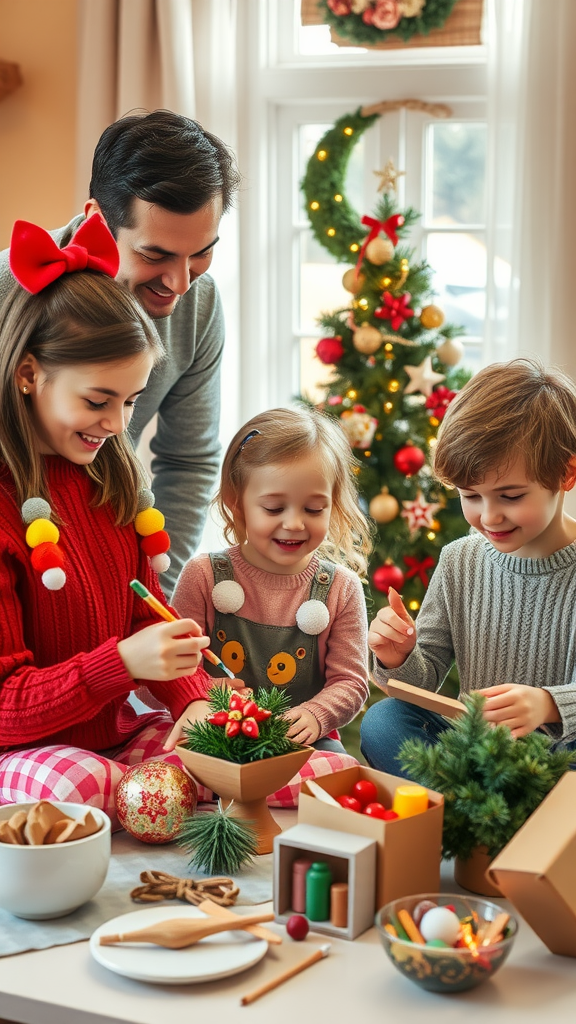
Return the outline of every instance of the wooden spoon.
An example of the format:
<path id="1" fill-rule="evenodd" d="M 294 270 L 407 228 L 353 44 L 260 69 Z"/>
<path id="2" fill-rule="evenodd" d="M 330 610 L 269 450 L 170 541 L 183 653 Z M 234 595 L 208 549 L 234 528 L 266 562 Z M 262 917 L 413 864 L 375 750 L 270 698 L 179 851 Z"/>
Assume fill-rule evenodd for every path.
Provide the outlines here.
<path id="1" fill-rule="evenodd" d="M 250 925 L 274 920 L 274 913 L 260 914 L 237 916 L 235 920 L 177 919 L 166 920 L 154 925 L 132 932 L 100 936 L 99 945 L 107 945 L 120 943 L 141 942 L 150 943 L 171 949 L 185 948 L 216 933 L 245 928 Z"/>
<path id="2" fill-rule="evenodd" d="M 234 921 L 239 917 L 233 912 L 209 899 L 206 899 L 198 905 L 198 909 L 207 915 L 212 917 L 216 917 L 222 920 L 226 919 Z M 248 925 L 246 930 L 258 937 L 265 940 L 270 944 L 282 944 L 282 936 L 270 930 L 258 925 Z"/>

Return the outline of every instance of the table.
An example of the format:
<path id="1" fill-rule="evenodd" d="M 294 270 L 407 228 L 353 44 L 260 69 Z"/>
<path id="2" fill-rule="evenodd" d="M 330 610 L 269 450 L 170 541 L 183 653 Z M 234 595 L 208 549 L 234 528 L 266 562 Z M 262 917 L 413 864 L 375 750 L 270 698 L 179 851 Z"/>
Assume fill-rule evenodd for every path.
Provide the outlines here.
<path id="1" fill-rule="evenodd" d="M 282 946 L 273 947 L 262 962 L 247 972 L 216 983 L 173 987 L 141 984 L 110 973 L 92 960 L 87 941 L 0 959 L 0 1020 L 25 1024 L 159 1024 L 167 1019 L 170 1024 L 295 1024 L 313 1014 L 327 1024 L 399 1024 L 475 1021 L 492 1024 L 543 1024 L 573 1024 L 576 1014 L 576 959 L 552 955 L 523 920 L 509 959 L 493 980 L 468 993 L 446 996 L 424 992 L 398 974 L 386 957 L 373 928 L 352 942 L 311 933 L 305 943 L 292 943 L 288 938 Z M 328 940 L 332 942 L 331 955 L 249 1006 L 241 1007 L 239 999 Z M 442 891 L 462 891 L 453 883 L 451 864 L 443 864 Z M 295 823 L 295 812 L 276 812 L 284 829 Z"/>

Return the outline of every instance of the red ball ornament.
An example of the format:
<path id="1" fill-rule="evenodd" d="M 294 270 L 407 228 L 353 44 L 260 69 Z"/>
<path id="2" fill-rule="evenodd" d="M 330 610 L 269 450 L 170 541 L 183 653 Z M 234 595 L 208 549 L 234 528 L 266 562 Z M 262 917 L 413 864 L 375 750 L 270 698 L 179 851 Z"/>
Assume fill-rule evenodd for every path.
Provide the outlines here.
<path id="1" fill-rule="evenodd" d="M 360 812 L 362 806 L 359 800 L 356 796 L 348 795 L 341 795 L 336 797 L 337 802 L 345 809 L 349 809 L 356 812 Z"/>
<path id="2" fill-rule="evenodd" d="M 393 458 L 393 462 L 396 469 L 401 473 L 408 477 L 413 475 L 419 471 L 425 463 L 426 459 L 424 452 L 412 444 L 408 444 L 396 452 Z"/>
<path id="3" fill-rule="evenodd" d="M 130 767 L 126 772 L 117 787 L 115 798 L 117 815 L 121 825 L 135 838 L 147 843 L 158 844 L 170 842 L 175 838 L 186 818 L 195 812 L 197 801 L 197 790 L 194 782 L 180 767 L 161 761 L 150 761 Z"/>
<path id="4" fill-rule="evenodd" d="M 303 915 L 292 915 L 288 920 L 286 924 L 286 930 L 289 936 L 295 941 L 302 941 L 306 938 L 309 928 L 308 920 Z"/>
<path id="5" fill-rule="evenodd" d="M 362 807 L 377 800 L 377 789 L 375 784 L 371 780 L 361 779 L 354 784 L 351 791 L 351 795 L 359 801 Z"/>
<path id="6" fill-rule="evenodd" d="M 393 564 L 384 564 L 376 569 L 372 576 L 372 581 L 375 588 L 380 591 L 387 594 L 390 587 L 398 591 L 402 589 L 404 582 L 404 574 L 399 568 Z"/>
<path id="7" fill-rule="evenodd" d="M 329 365 L 338 363 L 344 354 L 344 348 L 342 344 L 342 338 L 339 336 L 321 338 L 316 347 L 316 354 L 322 363 Z"/>
<path id="8" fill-rule="evenodd" d="M 387 820 L 385 816 L 388 814 L 387 809 L 379 802 L 372 802 L 365 806 L 362 813 L 367 816 L 383 820 Z"/>

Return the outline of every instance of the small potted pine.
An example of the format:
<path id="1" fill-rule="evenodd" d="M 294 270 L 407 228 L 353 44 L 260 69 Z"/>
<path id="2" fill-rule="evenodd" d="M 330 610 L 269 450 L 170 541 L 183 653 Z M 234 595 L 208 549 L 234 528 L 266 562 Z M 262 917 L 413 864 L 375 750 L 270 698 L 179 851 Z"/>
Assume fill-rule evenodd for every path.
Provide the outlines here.
<path id="1" fill-rule="evenodd" d="M 197 781 L 217 794 L 224 808 L 233 803 L 232 816 L 251 822 L 257 835 L 257 854 L 272 852 L 274 836 L 281 831 L 269 811 L 266 798 L 288 782 L 300 770 L 312 752 L 312 748 L 296 744 L 286 736 L 291 724 L 284 716 L 290 704 L 288 696 L 283 691 L 259 689 L 255 698 L 245 697 L 230 689 L 213 686 L 209 692 L 208 699 L 211 711 L 206 720 L 194 723 L 185 733 L 185 739 L 178 744 L 177 751 L 183 763 Z"/>
<path id="2" fill-rule="evenodd" d="M 535 732 L 513 740 L 510 730 L 504 726 L 493 727 L 482 717 L 484 698 L 478 693 L 464 699 L 468 712 L 451 722 L 434 746 L 415 739 L 404 741 L 399 755 L 402 766 L 411 779 L 444 795 L 443 858 L 455 858 L 455 881 L 464 888 L 488 897 L 501 895 L 484 875 L 489 863 L 507 844 L 565 772 L 576 763 L 576 752 L 551 750 L 551 740 L 544 734 Z"/>

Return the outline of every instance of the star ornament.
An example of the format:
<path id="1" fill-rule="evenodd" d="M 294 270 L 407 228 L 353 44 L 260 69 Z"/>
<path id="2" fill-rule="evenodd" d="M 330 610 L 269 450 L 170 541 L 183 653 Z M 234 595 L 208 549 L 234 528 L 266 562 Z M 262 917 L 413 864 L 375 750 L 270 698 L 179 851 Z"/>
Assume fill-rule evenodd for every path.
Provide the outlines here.
<path id="1" fill-rule="evenodd" d="M 390 157 L 382 170 L 372 172 L 381 179 L 376 191 L 397 191 L 397 179 L 405 174 L 405 172 L 397 170 L 392 159 Z"/>
<path id="2" fill-rule="evenodd" d="M 404 394 L 408 395 L 419 391 L 428 397 L 432 394 L 434 386 L 445 379 L 445 375 L 435 372 L 432 368 L 431 356 L 427 356 L 419 366 L 411 365 L 405 365 L 403 368 L 411 379 L 404 390 Z"/>
<path id="3" fill-rule="evenodd" d="M 403 501 L 404 510 L 399 514 L 406 519 L 411 535 L 416 534 L 420 528 L 431 528 L 435 514 L 441 507 L 441 503 L 428 503 L 424 498 L 422 491 L 418 490 L 416 499 Z"/>

